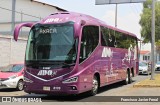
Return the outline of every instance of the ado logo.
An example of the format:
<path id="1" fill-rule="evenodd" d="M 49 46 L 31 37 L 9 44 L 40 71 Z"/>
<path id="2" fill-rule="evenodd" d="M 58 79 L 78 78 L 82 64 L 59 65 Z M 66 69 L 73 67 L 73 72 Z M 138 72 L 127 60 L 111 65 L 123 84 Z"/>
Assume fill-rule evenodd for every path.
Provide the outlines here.
<path id="1" fill-rule="evenodd" d="M 50 18 L 46 20 L 45 19 L 44 23 L 48 23 L 55 22 L 61 22 L 63 20 L 59 18 Z"/>
<path id="2" fill-rule="evenodd" d="M 47 70 L 40 70 L 37 75 L 40 76 L 46 76 L 44 75 L 55 76 L 57 73 L 57 71 Z"/>

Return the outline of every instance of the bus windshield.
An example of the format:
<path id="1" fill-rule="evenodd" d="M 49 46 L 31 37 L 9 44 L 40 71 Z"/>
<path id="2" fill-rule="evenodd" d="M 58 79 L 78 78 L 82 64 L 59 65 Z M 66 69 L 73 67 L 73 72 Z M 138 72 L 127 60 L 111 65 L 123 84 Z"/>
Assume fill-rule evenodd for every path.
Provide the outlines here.
<path id="1" fill-rule="evenodd" d="M 26 62 L 30 62 L 32 61 L 37 62 L 35 61 L 42 62 L 40 61 L 47 62 L 61 62 L 67 64 L 71 64 L 75 63 L 76 59 L 77 51 L 77 41 L 74 37 L 74 29 L 73 24 L 66 23 L 64 24 L 55 24 L 57 25 L 52 24 L 42 25 L 43 24 L 38 24 L 32 27 L 29 37 L 26 52 Z"/>

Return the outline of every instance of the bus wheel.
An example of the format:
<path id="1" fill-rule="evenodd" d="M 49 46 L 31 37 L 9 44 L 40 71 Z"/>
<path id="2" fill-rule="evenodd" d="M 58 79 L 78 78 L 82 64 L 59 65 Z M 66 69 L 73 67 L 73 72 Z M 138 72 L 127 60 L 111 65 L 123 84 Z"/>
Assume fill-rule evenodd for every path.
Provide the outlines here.
<path id="1" fill-rule="evenodd" d="M 133 81 L 133 77 L 132 79 L 133 75 L 132 73 L 129 73 L 129 83 L 132 83 Z"/>
<path id="2" fill-rule="evenodd" d="M 97 76 L 94 76 L 92 84 L 92 89 L 90 93 L 92 95 L 96 95 L 98 91 L 99 86 L 99 82 Z"/>
<path id="3" fill-rule="evenodd" d="M 123 81 L 126 86 L 129 82 L 129 74 L 127 70 L 126 75 L 126 79 Z"/>
<path id="4" fill-rule="evenodd" d="M 19 81 L 17 85 L 16 89 L 20 91 L 23 90 L 23 80 L 19 80 Z"/>

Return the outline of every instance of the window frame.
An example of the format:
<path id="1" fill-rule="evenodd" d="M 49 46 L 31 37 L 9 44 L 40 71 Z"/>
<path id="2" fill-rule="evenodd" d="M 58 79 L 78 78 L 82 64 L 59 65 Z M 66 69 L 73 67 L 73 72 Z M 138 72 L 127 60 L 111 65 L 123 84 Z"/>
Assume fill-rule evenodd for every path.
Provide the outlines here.
<path id="1" fill-rule="evenodd" d="M 92 55 L 95 50 L 96 50 L 96 48 L 97 48 L 100 42 L 100 35 L 99 35 L 100 29 L 99 26 L 96 25 L 86 25 L 82 27 L 82 34 L 81 34 L 81 40 L 80 40 L 81 42 L 80 42 L 80 54 L 79 54 L 79 64 L 83 63 L 85 61 Z M 93 44 L 95 44 L 93 41 L 91 45 L 92 45 L 92 50 L 91 53 L 88 54 L 88 56 L 86 56 L 86 58 L 84 58 L 85 59 L 81 58 L 81 53 L 83 55 L 82 51 L 84 51 L 84 50 L 81 50 L 82 49 L 82 40 L 83 40 L 83 36 L 84 36 L 83 31 L 85 27 L 90 27 L 91 26 L 91 27 L 94 27 L 98 29 L 97 35 L 96 38 L 95 38 L 96 40 L 94 41 L 98 43 L 95 46 Z M 80 59 L 83 59 L 82 61 Z M 92 37 L 94 39 L 94 37 Z M 96 38 L 98 38 L 97 40 Z M 92 32 L 93 32 L 93 29 Z M 90 38 L 90 39 L 92 39 Z M 93 48 L 93 47 L 95 47 Z M 91 35 L 92 36 L 92 35 Z M 90 37 L 90 36 L 89 36 Z M 87 44 L 86 44 L 87 45 Z M 87 48 L 86 48 L 87 49 Z M 87 55 L 87 54 L 86 54 Z M 83 56 L 82 56 L 83 57 Z"/>
<path id="2" fill-rule="evenodd" d="M 125 39 L 127 43 L 127 41 L 132 42 L 130 44 L 133 46 L 131 47 L 137 46 L 137 40 L 135 36 L 130 36 L 132 35 L 128 34 L 118 31 L 115 29 L 115 30 L 104 26 L 100 26 L 100 32 L 101 36 L 100 34 L 101 38 L 101 41 L 100 39 L 101 46 L 107 47 L 118 48 L 124 49 L 128 49 L 130 46 L 128 43 L 127 46 L 123 46 L 123 44 L 119 45 L 121 44 L 118 45 L 118 43 L 124 41 L 120 39 Z M 114 45 L 110 46 L 109 45 L 108 43 L 110 43 L 106 41 L 108 39 L 104 39 L 104 38 L 104 33 L 103 34 L 104 31 L 102 30 L 106 29 L 109 33 L 110 34 L 111 34 L 112 37 L 113 35 L 115 39 L 114 44 L 112 43 Z M 109 37 L 109 36 L 109 35 L 106 35 L 105 36 L 108 36 L 108 37 L 106 37 L 105 37 L 106 38 L 110 38 Z M 104 45 L 105 41 L 107 43 Z M 122 47 L 119 47 L 120 46 Z"/>

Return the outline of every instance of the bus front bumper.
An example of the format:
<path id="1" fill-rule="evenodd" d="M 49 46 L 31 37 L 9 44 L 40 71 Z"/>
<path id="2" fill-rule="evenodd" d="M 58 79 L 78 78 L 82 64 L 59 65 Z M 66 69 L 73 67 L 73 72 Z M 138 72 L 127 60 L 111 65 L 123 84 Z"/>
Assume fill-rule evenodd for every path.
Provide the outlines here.
<path id="1" fill-rule="evenodd" d="M 55 85 L 57 84 L 50 85 L 40 84 L 42 85 L 38 84 L 31 84 L 33 85 L 25 83 L 24 87 L 24 91 L 28 93 L 44 94 L 59 95 L 66 95 L 75 94 L 79 94 L 80 92 L 78 89 L 78 88 L 77 84 L 65 84 Z"/>

